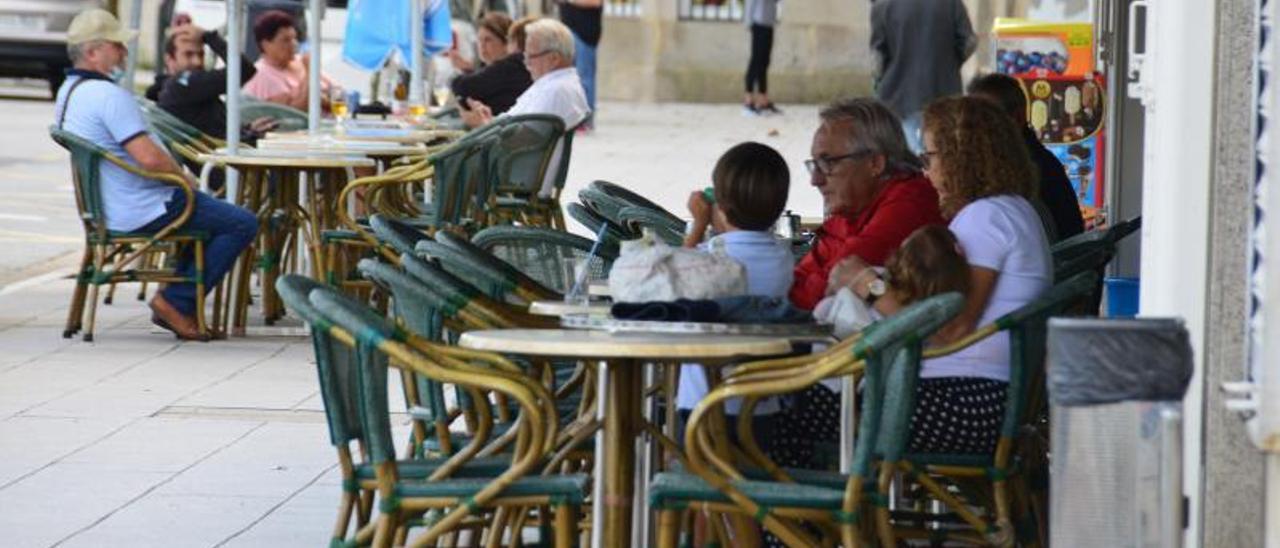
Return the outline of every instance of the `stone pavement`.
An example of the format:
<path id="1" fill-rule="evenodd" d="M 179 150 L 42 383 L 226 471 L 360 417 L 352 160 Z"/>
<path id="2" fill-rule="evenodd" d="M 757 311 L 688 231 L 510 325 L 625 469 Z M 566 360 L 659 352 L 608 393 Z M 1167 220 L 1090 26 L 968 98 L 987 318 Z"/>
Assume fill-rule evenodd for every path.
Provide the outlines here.
<path id="1" fill-rule="evenodd" d="M 152 329 L 146 305 L 134 299 L 137 286 L 121 286 L 114 305 L 100 306 L 95 344 L 60 337 L 72 284 L 65 269 L 0 289 L 0 463 L 0 544 L 9 547 L 80 546 L 207 547 L 211 546 L 278 547 L 327 545 L 339 493 L 339 479 L 322 414 L 308 337 L 251 337 L 211 343 L 181 343 Z M 578 140 L 566 200 L 592 179 L 605 179 L 631 186 L 680 213 L 689 191 L 707 185 L 714 161 L 723 150 L 741 140 L 758 140 L 778 147 L 793 167 L 792 208 L 815 215 L 817 198 L 800 167 L 816 118 L 814 107 L 794 107 L 782 118 L 746 119 L 731 105 L 629 105 L 605 103 L 596 132 Z"/>

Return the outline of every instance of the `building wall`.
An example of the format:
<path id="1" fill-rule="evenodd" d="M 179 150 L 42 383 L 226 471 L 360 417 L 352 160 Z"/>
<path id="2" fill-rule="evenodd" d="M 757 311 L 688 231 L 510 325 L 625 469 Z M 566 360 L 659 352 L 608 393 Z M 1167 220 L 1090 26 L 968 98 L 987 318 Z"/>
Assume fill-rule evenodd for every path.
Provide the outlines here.
<path id="1" fill-rule="evenodd" d="M 1216 388 L 1224 382 L 1241 381 L 1248 361 L 1246 331 L 1248 296 L 1247 289 L 1249 241 L 1253 211 L 1253 116 L 1256 0 L 1221 0 L 1218 5 L 1217 60 L 1217 88 L 1215 100 L 1214 159 L 1210 237 L 1209 303 L 1207 314 L 1204 434 L 1203 546 L 1263 546 L 1264 525 L 1264 456 L 1248 439 L 1241 418 L 1224 407 L 1225 394 Z"/>
<path id="2" fill-rule="evenodd" d="M 653 101 L 734 102 L 742 100 L 743 80 L 750 48 L 749 31 L 742 22 L 679 21 L 676 0 L 640 0 L 641 15 L 634 17 L 606 17 L 598 61 L 599 96 L 606 99 Z M 823 103 L 839 96 L 871 94 L 874 61 L 869 48 L 869 2 L 865 0 L 810 0 L 782 3 L 769 74 L 770 97 L 779 102 Z M 969 75 L 980 66 L 991 66 L 988 35 L 993 17 L 1025 13 L 1026 0 L 965 0 L 980 40 L 979 51 L 965 68 Z"/>

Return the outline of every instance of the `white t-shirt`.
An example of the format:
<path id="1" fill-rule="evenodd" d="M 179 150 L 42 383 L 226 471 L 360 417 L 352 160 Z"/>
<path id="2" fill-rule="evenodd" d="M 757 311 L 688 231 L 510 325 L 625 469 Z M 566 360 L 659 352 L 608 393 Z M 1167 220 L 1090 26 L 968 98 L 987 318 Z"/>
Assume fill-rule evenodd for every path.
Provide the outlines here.
<path id="1" fill-rule="evenodd" d="M 535 80 L 531 86 L 517 98 L 516 103 L 501 115 L 536 114 L 550 114 L 558 116 L 563 120 L 567 132 L 579 124 L 591 113 L 580 78 L 575 68 L 570 67 L 552 71 Z M 557 144 L 546 172 L 539 196 L 544 197 L 551 196 L 559 170 L 563 146 L 563 141 Z"/>
<path id="2" fill-rule="evenodd" d="M 162 148 L 163 144 L 150 133 L 136 99 L 130 93 L 111 81 L 92 79 L 77 86 L 67 105 L 67 93 L 81 77 L 73 74 L 67 78 L 56 94 L 54 125 L 66 109 L 63 129 L 95 144 L 111 154 L 135 166 L 139 165 L 126 151 L 123 145 L 134 138 L 144 134 Z M 166 212 L 165 204 L 174 196 L 175 187 L 135 175 L 104 159 L 99 167 L 102 207 L 108 229 L 116 231 L 131 231 L 142 227 Z"/>
<path id="3" fill-rule="evenodd" d="M 767 232 L 741 230 L 725 233 L 712 239 L 723 241 L 726 254 L 743 265 L 746 272 L 749 295 L 786 298 L 792 284 L 795 260 L 788 243 Z M 709 392 L 709 386 L 703 366 L 698 364 L 686 364 L 681 367 L 677 397 L 677 408 L 682 409 L 693 409 Z M 776 412 L 778 405 L 775 398 L 769 398 L 759 402 L 756 407 L 756 415 Z M 736 414 L 741 406 L 741 399 L 736 398 L 726 401 L 726 413 Z M 699 248 L 709 250 L 712 241 L 708 241 Z"/>
<path id="4" fill-rule="evenodd" d="M 1053 271 L 1049 245 L 1040 219 L 1032 205 L 1022 197 L 1011 195 L 999 195 L 978 200 L 964 207 L 951 221 L 949 228 L 956 235 L 970 265 L 998 271 L 995 289 L 977 325 L 982 326 L 1039 298 L 1052 284 Z M 956 377 L 976 377 L 1008 382 L 1010 362 L 1008 334 L 1002 331 L 952 355 L 925 361 L 920 372 L 921 378 Z"/>

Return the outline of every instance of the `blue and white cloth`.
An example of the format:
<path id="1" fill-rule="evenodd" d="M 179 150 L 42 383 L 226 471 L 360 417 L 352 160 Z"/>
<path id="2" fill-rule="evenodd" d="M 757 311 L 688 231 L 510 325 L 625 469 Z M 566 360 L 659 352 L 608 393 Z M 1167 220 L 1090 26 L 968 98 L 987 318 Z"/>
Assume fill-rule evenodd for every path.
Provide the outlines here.
<path id="1" fill-rule="evenodd" d="M 343 58 L 349 62 L 367 70 L 377 70 L 392 52 L 398 50 L 406 65 L 411 58 L 410 19 L 413 2 L 406 0 L 355 0 L 348 5 L 348 17 L 343 46 Z M 422 16 L 424 20 L 424 55 L 430 56 L 450 48 L 452 44 L 451 14 L 448 0 L 425 0 L 426 8 Z"/>

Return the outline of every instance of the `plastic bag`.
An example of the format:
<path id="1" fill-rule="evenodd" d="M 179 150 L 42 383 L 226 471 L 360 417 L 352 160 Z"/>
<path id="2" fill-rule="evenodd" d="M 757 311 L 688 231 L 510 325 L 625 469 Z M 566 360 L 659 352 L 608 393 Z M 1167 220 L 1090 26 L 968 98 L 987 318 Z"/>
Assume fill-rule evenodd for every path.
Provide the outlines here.
<path id="1" fill-rule="evenodd" d="M 622 243 L 620 256 L 614 263 L 609 275 L 609 288 L 615 302 L 637 302 L 711 299 L 747 294 L 746 268 L 724 252 L 723 244 L 713 246 L 710 252 L 673 247 L 647 236 L 640 239 Z"/>

